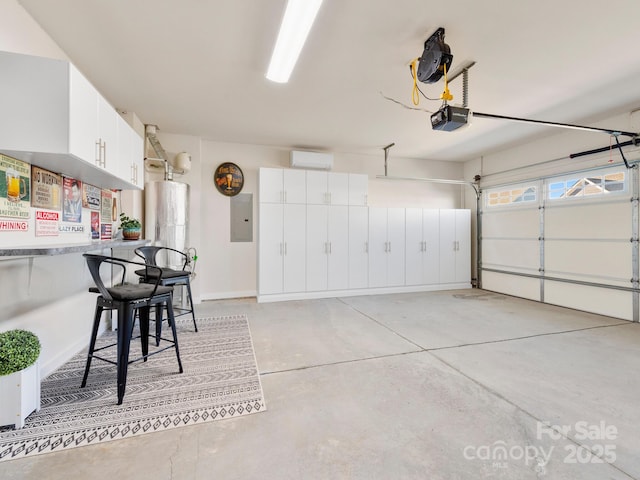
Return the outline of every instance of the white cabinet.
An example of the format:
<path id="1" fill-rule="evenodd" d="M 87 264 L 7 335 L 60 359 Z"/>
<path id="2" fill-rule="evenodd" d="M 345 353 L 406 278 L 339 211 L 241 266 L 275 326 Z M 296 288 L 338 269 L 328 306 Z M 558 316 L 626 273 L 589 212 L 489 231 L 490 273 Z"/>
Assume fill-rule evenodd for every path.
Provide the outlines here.
<path id="1" fill-rule="evenodd" d="M 371 207 L 369 213 L 369 287 L 403 286 L 405 282 L 405 208 L 385 208 Z"/>
<path id="2" fill-rule="evenodd" d="M 118 189 L 136 188 L 129 181 L 120 177 L 117 162 L 117 113 L 77 69 L 70 62 L 0 51 L 0 103 L 2 110 L 0 117 L 0 152 L 52 171 L 76 178 L 100 187 Z"/>
<path id="3" fill-rule="evenodd" d="M 440 283 L 470 283 L 471 272 L 470 233 L 470 210 L 457 209 L 459 210 L 440 210 Z"/>
<path id="4" fill-rule="evenodd" d="M 320 205 L 348 205 L 349 199 L 349 174 L 341 173 L 310 171 L 306 171 L 307 182 L 306 189 L 306 203 Z"/>
<path id="5" fill-rule="evenodd" d="M 97 165 L 111 172 L 119 172 L 118 143 L 118 121 L 120 118 L 115 109 L 107 102 L 105 98 L 98 94 L 96 112 L 98 119 L 98 129 L 95 135 L 98 152 Z"/>
<path id="6" fill-rule="evenodd" d="M 405 263 L 406 273 L 406 285 L 424 285 L 437 284 L 439 280 L 439 245 L 440 239 L 439 210 L 434 209 L 406 208 L 406 259 Z"/>
<path id="7" fill-rule="evenodd" d="M 285 169 L 273 168 L 259 168 L 259 203 L 275 203 L 302 204 L 306 204 L 306 178 L 304 170 Z"/>
<path id="8" fill-rule="evenodd" d="M 349 236 L 348 241 L 349 245 L 348 260 L 349 269 L 348 267 L 349 288 L 354 289 L 367 288 L 368 284 L 368 264 L 369 260 L 368 247 L 369 243 L 368 234 L 368 220 L 369 208 L 362 206 L 349 206 Z"/>
<path id="9" fill-rule="evenodd" d="M 306 280 L 307 291 L 340 290 L 348 288 L 348 273 L 349 269 L 348 256 L 348 239 L 349 225 L 348 206 L 307 205 L 307 231 L 306 254 L 307 261 Z"/>
<path id="10" fill-rule="evenodd" d="M 83 160 L 94 163 L 97 167 L 101 167 L 99 159 L 101 151 L 98 142 L 98 116 L 97 112 L 98 100 L 98 92 L 82 74 L 74 66 L 69 66 L 69 128 L 68 132 L 69 138 L 68 152 Z"/>
<path id="11" fill-rule="evenodd" d="M 368 175 L 360 174 L 349 174 L 348 182 L 349 198 L 349 205 L 356 206 L 368 206 Z"/>
<path id="12" fill-rule="evenodd" d="M 143 155 L 144 141 L 129 125 L 126 120 L 118 115 L 117 124 L 117 161 L 119 176 L 125 180 L 140 188 L 144 188 L 144 159 Z"/>
<path id="13" fill-rule="evenodd" d="M 296 204 L 286 205 L 274 203 L 264 203 L 260 205 L 259 230 L 259 243 L 258 292 L 262 295 L 297 292 L 305 292 L 305 228 L 306 206 L 302 204 Z"/>

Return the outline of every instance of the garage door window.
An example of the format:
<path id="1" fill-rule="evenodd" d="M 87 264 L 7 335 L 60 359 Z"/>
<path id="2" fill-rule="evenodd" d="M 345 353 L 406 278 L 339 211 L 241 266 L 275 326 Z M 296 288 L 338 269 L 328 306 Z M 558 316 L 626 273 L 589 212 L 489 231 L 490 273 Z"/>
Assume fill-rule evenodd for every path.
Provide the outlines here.
<path id="1" fill-rule="evenodd" d="M 524 203 L 533 202 L 537 202 L 537 188 L 533 185 L 523 185 L 519 186 L 514 186 L 506 188 L 488 190 L 486 193 L 486 206 L 491 207 L 515 205 L 521 205 Z"/>
<path id="2" fill-rule="evenodd" d="M 567 177 L 560 177 L 548 179 L 548 200 L 560 200 L 574 198 L 592 198 L 600 196 L 602 197 L 627 192 L 627 177 L 625 171 L 611 171 L 609 172 Z"/>

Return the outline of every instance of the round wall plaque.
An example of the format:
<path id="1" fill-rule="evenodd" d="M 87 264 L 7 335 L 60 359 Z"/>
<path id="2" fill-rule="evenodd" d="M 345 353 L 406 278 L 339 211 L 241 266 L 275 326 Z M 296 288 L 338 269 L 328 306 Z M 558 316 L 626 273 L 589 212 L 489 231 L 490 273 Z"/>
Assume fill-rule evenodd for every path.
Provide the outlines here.
<path id="1" fill-rule="evenodd" d="M 226 196 L 235 196 L 242 190 L 244 182 L 244 178 L 242 170 L 235 164 L 230 162 L 226 162 L 219 165 L 214 172 L 214 182 L 219 192 Z"/>

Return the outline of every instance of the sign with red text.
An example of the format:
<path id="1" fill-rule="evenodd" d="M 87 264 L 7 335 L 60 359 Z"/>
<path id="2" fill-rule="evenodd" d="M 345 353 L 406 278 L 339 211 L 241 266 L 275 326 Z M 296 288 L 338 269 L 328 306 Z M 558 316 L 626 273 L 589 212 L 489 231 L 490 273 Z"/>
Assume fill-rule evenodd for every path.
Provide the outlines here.
<path id="1" fill-rule="evenodd" d="M 4 220 L 0 219 L 0 231 L 28 231 L 28 222 L 21 220 Z"/>
<path id="2" fill-rule="evenodd" d="M 59 219 L 60 215 L 59 212 L 43 211 L 37 210 L 35 220 L 35 236 L 59 236 Z"/>

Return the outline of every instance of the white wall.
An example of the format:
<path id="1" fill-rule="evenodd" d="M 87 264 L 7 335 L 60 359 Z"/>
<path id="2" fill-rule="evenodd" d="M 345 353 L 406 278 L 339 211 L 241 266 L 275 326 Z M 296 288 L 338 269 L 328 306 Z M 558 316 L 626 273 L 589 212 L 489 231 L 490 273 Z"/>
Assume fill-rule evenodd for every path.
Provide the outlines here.
<path id="1" fill-rule="evenodd" d="M 86 345 L 89 337 L 95 297 L 86 291 L 90 281 L 83 258 L 79 255 L 60 255 L 62 256 L 28 258 L 0 257 L 0 331 L 16 328 L 25 328 L 37 334 L 42 345 L 41 366 L 43 375 L 47 375 L 80 349 Z M 63 59 L 68 59 L 66 55 L 15 0 L 0 0 L 0 16 L 2 23 L 0 30 L 0 50 Z M 32 223 L 30 232 L 0 232 L 0 246 L 36 244 Z M 85 241 L 84 237 L 80 239 L 71 234 L 64 238 L 70 241 Z M 38 239 L 40 243 L 44 242 L 63 241 L 60 236 L 47 240 Z"/>

